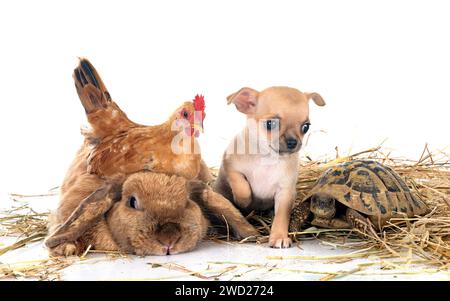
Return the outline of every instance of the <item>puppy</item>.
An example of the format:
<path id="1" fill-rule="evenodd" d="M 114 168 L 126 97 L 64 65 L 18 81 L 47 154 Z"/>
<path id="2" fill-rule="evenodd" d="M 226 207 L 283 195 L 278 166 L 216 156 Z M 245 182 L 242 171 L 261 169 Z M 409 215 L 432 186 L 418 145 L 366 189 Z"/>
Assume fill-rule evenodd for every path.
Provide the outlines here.
<path id="1" fill-rule="evenodd" d="M 296 196 L 296 184 L 298 173 L 298 153 L 302 145 L 302 141 L 310 126 L 309 111 L 309 100 L 313 100 L 316 105 L 321 106 L 325 105 L 323 98 L 317 93 L 303 93 L 296 89 L 287 87 L 272 87 L 259 92 L 253 89 L 245 87 L 227 97 L 228 104 L 234 103 L 237 110 L 247 115 L 247 124 L 243 131 L 234 138 L 225 152 L 214 189 L 232 201 L 244 212 L 274 208 L 275 213 L 269 239 L 269 246 L 279 248 L 287 248 L 292 244 L 288 234 L 288 228 L 291 210 Z"/>

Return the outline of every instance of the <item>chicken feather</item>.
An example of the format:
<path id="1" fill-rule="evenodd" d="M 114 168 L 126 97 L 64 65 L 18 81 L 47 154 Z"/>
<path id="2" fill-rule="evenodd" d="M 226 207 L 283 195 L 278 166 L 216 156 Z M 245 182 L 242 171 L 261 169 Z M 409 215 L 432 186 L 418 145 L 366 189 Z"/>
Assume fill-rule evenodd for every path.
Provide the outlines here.
<path id="1" fill-rule="evenodd" d="M 130 120 L 127 116 L 112 99 L 97 71 L 87 59 L 80 59 L 80 64 L 74 71 L 75 86 L 81 102 L 86 112 L 88 120 L 92 130 L 84 134 L 87 139 L 94 142 L 88 158 L 88 172 L 104 177 L 110 177 L 120 174 L 126 175 L 143 170 L 147 170 L 179 175 L 191 179 L 195 178 L 200 171 L 201 157 L 197 141 L 190 135 L 196 128 L 194 119 L 196 107 L 204 108 L 204 102 L 199 104 L 198 95 L 193 102 L 186 102 L 175 111 L 167 121 L 159 125 L 148 126 L 138 124 Z M 181 135 L 190 142 L 189 152 L 178 154 L 173 151 L 173 142 L 176 135 Z M 188 128 L 184 134 L 182 129 L 173 131 L 173 123 L 182 120 Z M 182 114 L 187 114 L 186 119 Z M 204 111 L 200 116 L 204 117 Z"/>

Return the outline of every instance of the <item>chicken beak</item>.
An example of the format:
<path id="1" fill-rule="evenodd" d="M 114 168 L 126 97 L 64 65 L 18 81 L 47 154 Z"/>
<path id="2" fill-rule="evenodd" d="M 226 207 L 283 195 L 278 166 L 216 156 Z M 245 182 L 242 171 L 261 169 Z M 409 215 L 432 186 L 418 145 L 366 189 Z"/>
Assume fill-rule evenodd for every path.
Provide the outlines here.
<path id="1" fill-rule="evenodd" d="M 195 137 L 198 138 L 200 135 L 200 133 L 203 133 L 203 127 L 201 123 L 196 123 L 198 122 L 194 123 L 192 130 Z"/>
<path id="2" fill-rule="evenodd" d="M 194 117 L 193 129 L 196 131 L 202 132 L 202 133 L 204 132 L 203 123 L 203 112 L 199 111 L 201 112 L 195 112 Z"/>

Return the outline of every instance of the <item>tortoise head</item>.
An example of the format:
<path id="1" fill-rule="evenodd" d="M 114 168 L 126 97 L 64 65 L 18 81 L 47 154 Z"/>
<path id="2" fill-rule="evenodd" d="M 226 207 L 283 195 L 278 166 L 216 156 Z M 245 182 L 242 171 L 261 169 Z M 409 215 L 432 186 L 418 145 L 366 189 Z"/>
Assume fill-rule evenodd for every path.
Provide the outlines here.
<path id="1" fill-rule="evenodd" d="M 331 197 L 323 195 L 313 195 L 311 198 L 311 210 L 314 214 L 316 216 L 322 218 L 329 219 L 333 218 L 336 212 L 336 208 L 335 199 Z"/>

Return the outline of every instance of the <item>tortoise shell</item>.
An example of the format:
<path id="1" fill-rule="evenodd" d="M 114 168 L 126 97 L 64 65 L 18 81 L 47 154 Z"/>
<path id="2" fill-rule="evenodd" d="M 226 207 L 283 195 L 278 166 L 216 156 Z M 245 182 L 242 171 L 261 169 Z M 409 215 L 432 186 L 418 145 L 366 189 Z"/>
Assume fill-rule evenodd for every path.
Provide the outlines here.
<path id="1" fill-rule="evenodd" d="M 355 160 L 336 165 L 326 170 L 319 178 L 313 188 L 303 201 L 305 201 L 315 195 L 331 197 L 344 205 L 369 216 L 376 216 L 382 220 L 388 219 L 394 216 L 405 215 L 409 217 L 416 215 L 421 215 L 428 212 L 428 208 L 418 194 L 411 191 L 401 177 L 389 167 L 372 160 Z"/>

